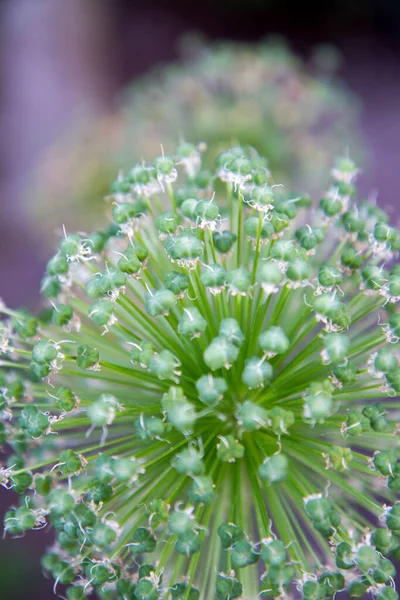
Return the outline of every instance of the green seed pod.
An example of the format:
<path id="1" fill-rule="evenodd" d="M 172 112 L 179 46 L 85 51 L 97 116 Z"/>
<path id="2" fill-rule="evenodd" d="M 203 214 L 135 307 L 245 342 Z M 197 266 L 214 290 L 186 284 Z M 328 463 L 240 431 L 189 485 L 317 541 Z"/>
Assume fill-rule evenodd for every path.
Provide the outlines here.
<path id="1" fill-rule="evenodd" d="M 113 205 L 112 214 L 113 222 L 118 225 L 122 226 L 128 224 L 132 221 L 141 217 L 147 212 L 147 206 L 145 202 L 141 201 L 137 201 L 133 203 L 125 203 L 121 202 Z"/>
<path id="2" fill-rule="evenodd" d="M 152 553 L 156 548 L 157 542 L 155 537 L 151 529 L 143 527 L 140 527 L 135 530 L 130 539 L 129 546 L 131 550 L 134 554 L 148 553 Z"/>
<path id="3" fill-rule="evenodd" d="M 76 396 L 70 388 L 59 387 L 54 394 L 55 402 L 55 406 L 64 412 L 69 412 L 73 410 L 77 407 L 78 401 Z"/>
<path id="4" fill-rule="evenodd" d="M 182 536 L 188 533 L 192 530 L 194 523 L 194 518 L 191 511 L 179 511 L 175 510 L 170 516 L 168 522 L 168 526 L 169 534 L 175 536 Z"/>
<path id="5" fill-rule="evenodd" d="M 223 368 L 229 369 L 236 360 L 239 353 L 239 349 L 225 337 L 219 336 L 212 340 L 211 344 L 206 349 L 203 355 L 206 365 L 213 371 Z"/>
<path id="6" fill-rule="evenodd" d="M 164 434 L 165 426 L 163 422 L 160 418 L 153 416 L 145 416 L 143 413 L 134 423 L 136 434 L 138 438 L 144 441 L 160 437 Z"/>
<path id="7" fill-rule="evenodd" d="M 361 275 L 364 283 L 367 288 L 373 290 L 380 290 L 384 285 L 386 281 L 385 273 L 382 268 L 378 267 L 374 265 L 368 265 L 362 270 Z"/>
<path id="8" fill-rule="evenodd" d="M 198 533 L 193 530 L 179 537 L 176 542 L 174 547 L 177 552 L 184 555 L 189 557 L 196 553 L 200 552 L 201 547 L 202 543 L 201 539 Z"/>
<path id="9" fill-rule="evenodd" d="M 318 523 L 323 522 L 329 519 L 330 512 L 332 511 L 332 503 L 329 498 L 325 497 L 321 495 L 315 495 L 304 499 L 305 505 L 305 510 L 308 515 L 313 522 L 314 523 Z"/>
<path id="10" fill-rule="evenodd" d="M 191 220 L 195 220 L 195 209 L 198 202 L 198 199 L 189 197 L 184 200 L 181 205 L 181 211 L 184 216 Z"/>
<path id="11" fill-rule="evenodd" d="M 71 449 L 63 451 L 60 455 L 59 464 L 58 468 L 63 475 L 71 475 L 77 473 L 82 469 L 83 463 L 81 457 Z"/>
<path id="12" fill-rule="evenodd" d="M 219 436 L 220 441 L 217 445 L 217 458 L 224 462 L 234 462 L 238 459 L 243 458 L 245 449 L 243 445 L 239 441 L 235 439 L 233 435 L 225 436 Z"/>
<path id="13" fill-rule="evenodd" d="M 289 226 L 290 222 L 290 220 L 287 216 L 286 214 L 278 212 L 279 211 L 275 210 L 271 213 L 270 218 L 270 222 L 272 225 L 276 234 L 278 234 L 282 232 L 285 228 Z"/>
<path id="14" fill-rule="evenodd" d="M 232 523 L 222 523 L 218 529 L 218 535 L 221 541 L 222 548 L 226 550 L 230 548 L 239 541 L 247 539 L 242 529 Z"/>
<path id="15" fill-rule="evenodd" d="M 320 202 L 320 207 L 322 211 L 326 216 L 330 218 L 335 216 L 339 214 L 343 210 L 343 206 L 342 202 L 338 199 L 328 198 L 323 198 Z"/>
<path id="16" fill-rule="evenodd" d="M 160 594 L 158 590 L 158 586 L 156 585 L 152 579 L 145 578 L 140 580 L 135 588 L 135 597 L 138 600 L 159 600 Z"/>
<path id="17" fill-rule="evenodd" d="M 349 211 L 344 213 L 342 218 L 344 227 L 347 232 L 352 233 L 356 233 L 361 231 L 365 229 L 365 221 L 361 218 L 360 218 L 356 212 Z"/>
<path id="18" fill-rule="evenodd" d="M 322 585 L 317 582 L 319 581 L 312 580 L 305 581 L 302 587 L 302 600 L 322 600 L 325 596 L 324 589 Z"/>
<path id="19" fill-rule="evenodd" d="M 81 247 L 82 241 L 80 236 L 76 234 L 73 234 L 66 236 L 61 240 L 60 245 L 60 252 L 68 259 L 77 255 L 80 254 Z"/>
<path id="20" fill-rule="evenodd" d="M 228 388 L 226 381 L 222 378 L 215 378 L 210 374 L 202 376 L 199 380 L 196 381 L 196 388 L 199 395 L 199 399 L 208 406 L 216 406 L 223 397 Z"/>
<path id="21" fill-rule="evenodd" d="M 260 222 L 258 217 L 248 217 L 244 223 L 244 231 L 252 240 L 257 240 L 259 236 L 261 240 L 265 240 L 270 238 L 274 235 L 275 231 L 273 226 L 269 220 L 263 219 L 260 229 Z"/>
<path id="22" fill-rule="evenodd" d="M 170 589 L 171 595 L 172 600 L 199 600 L 200 596 L 198 589 L 186 583 L 177 583 Z"/>
<path id="23" fill-rule="evenodd" d="M 166 175 L 170 175 L 174 171 L 175 165 L 175 161 L 174 157 L 170 156 L 162 156 L 155 159 L 154 163 L 154 167 L 158 175 L 159 174 Z"/>
<path id="24" fill-rule="evenodd" d="M 394 233 L 394 229 L 385 222 L 378 221 L 375 225 L 373 234 L 376 241 L 383 243 L 385 242 L 389 242 L 393 239 Z"/>
<path id="25" fill-rule="evenodd" d="M 171 291 L 167 289 L 160 289 L 146 295 L 146 310 L 149 315 L 153 317 L 166 316 L 176 303 L 176 298 L 175 294 Z"/>
<path id="26" fill-rule="evenodd" d="M 400 502 L 396 502 L 391 509 L 389 509 L 386 515 L 386 524 L 389 530 L 395 535 L 400 535 Z"/>
<path id="27" fill-rule="evenodd" d="M 90 305 L 89 310 L 89 316 L 94 323 L 99 326 L 105 326 L 113 324 L 116 319 L 114 314 L 114 310 L 115 306 L 113 302 L 109 300 L 99 300 Z"/>
<path id="28" fill-rule="evenodd" d="M 370 430 L 370 420 L 364 415 L 360 411 L 352 410 L 348 412 L 348 416 L 342 427 L 342 431 L 347 435 L 354 437 L 361 435 L 364 432 Z"/>
<path id="29" fill-rule="evenodd" d="M 342 253 L 340 259 L 342 265 L 347 268 L 352 270 L 356 270 L 360 268 L 364 261 L 363 257 L 356 249 L 349 245 Z"/>
<path id="30" fill-rule="evenodd" d="M 258 555 L 255 551 L 254 547 L 249 541 L 244 539 L 237 542 L 232 546 L 231 551 L 231 557 L 232 565 L 233 569 L 238 569 L 243 568 L 249 565 L 256 563 L 258 559 Z"/>
<path id="31" fill-rule="evenodd" d="M 47 475 L 43 477 L 35 477 L 34 482 L 36 491 L 39 495 L 46 496 L 49 494 L 52 488 L 52 477 L 49 475 Z"/>
<path id="32" fill-rule="evenodd" d="M 213 200 L 202 200 L 197 203 L 195 208 L 194 215 L 200 222 L 210 222 L 214 221 L 218 218 L 219 214 L 219 208 L 217 203 Z"/>
<path id="33" fill-rule="evenodd" d="M 336 285 L 340 285 L 343 280 L 343 276 L 341 272 L 336 267 L 328 265 L 322 265 L 319 270 L 318 279 L 319 284 L 323 287 L 330 288 L 334 287 Z"/>
<path id="34" fill-rule="evenodd" d="M 46 433 L 50 427 L 49 416 L 45 414 L 34 405 L 29 405 L 24 407 L 20 414 L 19 423 L 20 427 L 33 439 L 37 439 Z"/>
<path id="35" fill-rule="evenodd" d="M 399 492 L 400 490 L 400 463 L 396 463 L 393 470 L 393 475 L 389 476 L 387 482 L 388 488 L 394 492 Z"/>
<path id="36" fill-rule="evenodd" d="M 137 254 L 134 247 L 130 243 L 121 257 L 118 261 L 117 266 L 120 271 L 128 276 L 136 274 L 141 268 L 141 263 Z"/>
<path id="37" fill-rule="evenodd" d="M 168 211 L 161 214 L 156 218 L 154 222 L 155 226 L 160 234 L 173 234 L 176 230 L 181 221 L 181 219 L 178 214 L 171 211 Z"/>
<path id="38" fill-rule="evenodd" d="M 189 499 L 194 503 L 200 503 L 209 504 L 215 499 L 214 485 L 211 477 L 207 475 L 193 477 L 192 485 L 188 493 Z"/>
<path id="39" fill-rule="evenodd" d="M 165 276 L 165 284 L 166 288 L 175 294 L 176 296 L 181 297 L 184 292 L 189 288 L 190 281 L 187 275 L 183 273 L 179 273 L 175 271 L 172 271 Z"/>
<path id="40" fill-rule="evenodd" d="M 328 417 L 332 415 L 335 411 L 333 399 L 331 395 L 323 391 L 316 392 L 318 393 L 306 395 L 304 399 L 304 419 L 308 420 L 312 423 L 324 423 Z"/>
<path id="41" fill-rule="evenodd" d="M 378 584 L 390 584 L 394 579 L 396 575 L 396 568 L 390 560 L 383 558 L 379 558 L 378 563 L 378 567 L 374 568 L 371 575 L 373 580 Z"/>
<path id="42" fill-rule="evenodd" d="M 387 373 L 398 369 L 399 364 L 397 359 L 392 349 L 386 346 L 379 349 L 374 360 L 374 366 L 376 370 L 385 373 Z"/>
<path id="43" fill-rule="evenodd" d="M 112 468 L 116 479 L 117 483 L 125 483 L 137 480 L 137 474 L 141 472 L 139 462 L 134 458 L 119 458 L 114 460 Z"/>
<path id="44" fill-rule="evenodd" d="M 184 313 L 179 323 L 178 328 L 178 332 L 186 337 L 191 337 L 189 338 L 197 337 L 204 333 L 207 327 L 207 321 L 203 317 L 198 309 L 194 307 L 192 308 L 184 309 Z"/>
<path id="45" fill-rule="evenodd" d="M 26 472 L 16 473 L 11 475 L 10 479 L 12 488 L 16 493 L 20 494 L 29 488 L 31 488 L 33 483 L 33 479 L 32 474 L 28 471 L 24 471 Z"/>
<path id="46" fill-rule="evenodd" d="M 324 345 L 324 349 L 322 353 L 322 357 L 324 362 L 329 364 L 332 363 L 336 363 L 345 359 L 349 351 L 350 345 L 350 339 L 344 334 L 331 333 L 324 336 L 323 341 Z"/>
<path id="47" fill-rule="evenodd" d="M 112 486 L 108 484 L 94 483 L 91 487 L 88 493 L 88 501 L 93 501 L 96 505 L 107 501 L 111 499 L 113 495 L 113 491 Z"/>
<path id="48" fill-rule="evenodd" d="M 66 592 L 67 598 L 69 600 L 85 600 L 86 596 L 86 591 L 85 593 L 84 585 L 74 585 L 73 587 L 69 587 Z"/>
<path id="49" fill-rule="evenodd" d="M 307 281 L 310 276 L 311 272 L 311 265 L 305 260 L 297 257 L 290 262 L 286 271 L 286 275 L 289 280 L 295 282 Z"/>
<path id="50" fill-rule="evenodd" d="M 52 322 L 56 325 L 63 326 L 68 324 L 71 320 L 73 316 L 73 308 L 68 305 L 62 304 L 58 304 L 54 309 L 52 315 Z"/>
<path id="51" fill-rule="evenodd" d="M 52 513 L 56 516 L 61 516 L 67 514 L 74 509 L 75 501 L 73 497 L 70 493 L 63 489 L 58 487 L 52 490 L 50 494 L 49 500 Z"/>
<path id="52" fill-rule="evenodd" d="M 177 367 L 179 366 L 179 362 L 173 354 L 168 350 L 162 350 L 161 352 L 152 356 L 148 362 L 148 368 L 151 373 L 155 375 L 158 379 L 162 380 L 167 379 L 173 379 L 176 372 Z"/>
<path id="53" fill-rule="evenodd" d="M 30 338 L 34 337 L 37 333 L 38 323 L 37 319 L 25 311 L 18 312 L 18 317 L 14 317 L 11 321 L 12 328 L 23 338 Z"/>
<path id="54" fill-rule="evenodd" d="M 293 242 L 289 240 L 277 240 L 270 250 L 270 257 L 275 260 L 280 261 L 288 262 L 292 260 L 296 257 L 296 251 L 294 247 Z"/>
<path id="55" fill-rule="evenodd" d="M 266 294 L 268 294 L 278 290 L 278 286 L 282 281 L 283 275 L 274 261 L 264 261 L 260 266 L 257 273 L 257 282 L 261 284 L 262 287 Z"/>
<path id="56" fill-rule="evenodd" d="M 110 483 L 114 478 L 114 472 L 113 470 L 115 459 L 110 456 L 106 455 L 99 455 L 95 462 L 96 466 L 96 478 L 99 482 L 104 483 Z"/>
<path id="57" fill-rule="evenodd" d="M 232 600 L 240 597 L 243 591 L 243 587 L 241 583 L 234 577 L 226 575 L 223 573 L 217 573 L 216 592 L 218 599 L 223 600 Z"/>
<path id="58" fill-rule="evenodd" d="M 347 588 L 347 592 L 351 600 L 358 600 L 365 595 L 368 590 L 370 586 L 369 581 L 363 578 L 359 578 L 350 582 Z"/>
<path id="59" fill-rule="evenodd" d="M 76 362 L 78 366 L 83 369 L 88 369 L 95 368 L 99 361 L 100 355 L 96 348 L 94 348 L 86 344 L 81 344 L 77 349 L 77 353 Z"/>
<path id="60" fill-rule="evenodd" d="M 397 462 L 397 458 L 395 450 L 387 450 L 385 451 L 375 451 L 373 458 L 373 464 L 375 469 L 384 476 L 393 476 L 395 467 Z"/>
<path id="61" fill-rule="evenodd" d="M 68 273 L 69 268 L 69 264 L 67 259 L 65 255 L 58 253 L 48 261 L 46 269 L 47 274 L 51 276 L 55 276 L 64 275 Z"/>
<path id="62" fill-rule="evenodd" d="M 350 464 L 353 459 L 353 454 L 350 448 L 339 446 L 332 446 L 325 454 L 327 462 L 327 467 L 339 471 L 344 471 L 348 469 Z"/>
<path id="63" fill-rule="evenodd" d="M 354 384 L 357 380 L 358 376 L 358 370 L 356 365 L 350 362 L 346 362 L 345 366 L 340 364 L 333 369 L 333 374 L 335 378 L 345 386 L 349 386 Z"/>
<path id="64" fill-rule="evenodd" d="M 270 425 L 271 430 L 278 436 L 288 433 L 288 429 L 295 423 L 295 416 L 293 412 L 289 410 L 284 409 L 280 407 L 275 407 L 268 412 L 268 417 Z"/>
<path id="65" fill-rule="evenodd" d="M 285 546 L 282 541 L 271 538 L 262 543 L 262 549 L 260 555 L 261 560 L 268 566 L 276 567 L 280 567 L 287 562 L 287 554 Z"/>
<path id="66" fill-rule="evenodd" d="M 220 321 L 219 334 L 220 336 L 226 339 L 232 344 L 239 347 L 244 343 L 245 337 L 240 328 L 239 324 L 237 320 L 232 318 L 227 318 Z"/>
<path id="67" fill-rule="evenodd" d="M 149 342 L 144 341 L 139 345 L 133 345 L 130 355 L 130 359 L 133 364 L 140 364 L 143 368 L 147 368 L 150 360 L 153 356 L 155 352 L 152 346 Z"/>
<path id="68" fill-rule="evenodd" d="M 273 368 L 269 363 L 257 357 L 252 357 L 246 360 L 244 369 L 242 375 L 242 382 L 250 389 L 262 387 L 271 380 L 273 373 Z"/>
<path id="69" fill-rule="evenodd" d="M 243 404 L 239 405 L 236 415 L 236 418 L 240 426 L 247 431 L 255 431 L 263 427 L 265 428 L 269 423 L 269 414 L 266 409 L 249 401 L 245 401 Z"/>
<path id="70" fill-rule="evenodd" d="M 226 283 L 227 273 L 224 268 L 220 265 L 216 264 L 212 264 L 207 266 L 207 268 L 201 273 L 200 277 L 201 281 L 205 287 L 209 288 L 210 292 L 215 293 L 221 292 Z"/>
<path id="71" fill-rule="evenodd" d="M 259 343 L 263 351 L 265 352 L 267 356 L 274 356 L 277 354 L 283 354 L 288 350 L 290 346 L 290 342 L 288 338 L 281 327 L 275 327 L 270 327 L 270 328 L 259 336 Z"/>
<path id="72" fill-rule="evenodd" d="M 327 572 L 320 575 L 318 581 L 324 587 L 325 598 L 334 598 L 337 593 L 345 589 L 345 580 L 343 575 L 339 572 Z"/>
<path id="73" fill-rule="evenodd" d="M 167 419 L 175 429 L 185 434 L 190 433 L 197 419 L 197 415 L 194 406 L 189 402 L 186 399 L 181 388 L 173 386 L 170 389 L 168 393 L 164 395 L 161 402 L 164 414 L 166 415 Z"/>
<path id="74" fill-rule="evenodd" d="M 367 545 L 358 547 L 355 557 L 355 561 L 359 569 L 364 573 L 367 573 L 379 565 L 379 555 L 377 551 L 373 548 Z"/>
<path id="75" fill-rule="evenodd" d="M 389 293 L 391 297 L 398 298 L 400 295 L 400 277 L 399 275 L 393 276 L 395 275 L 391 275 L 389 276 L 388 287 Z"/>
<path id="76" fill-rule="evenodd" d="M 262 465 L 258 469 L 258 473 L 261 479 L 269 484 L 276 483 L 283 481 L 287 478 L 289 467 L 289 461 L 285 454 L 279 453 L 265 459 Z"/>
<path id="77" fill-rule="evenodd" d="M 94 526 L 91 536 L 91 540 L 95 546 L 101 549 L 105 548 L 111 545 L 115 542 L 117 538 L 117 534 L 115 530 L 111 527 L 105 523 L 99 522 Z"/>
<path id="78" fill-rule="evenodd" d="M 51 277 L 45 276 L 41 281 L 40 292 L 45 298 L 50 299 L 56 298 L 61 293 L 62 289 L 62 285 L 57 277 Z"/>
<path id="79" fill-rule="evenodd" d="M 311 227 L 306 225 L 296 230 L 295 237 L 299 244 L 307 251 L 313 250 L 317 245 L 319 243 L 324 240 L 324 235 L 321 229 L 317 229 L 313 230 Z"/>
<path id="80" fill-rule="evenodd" d="M 39 364 L 49 364 L 57 358 L 58 351 L 54 343 L 53 343 L 44 339 L 35 344 L 32 350 L 32 360 Z"/>
<path id="81" fill-rule="evenodd" d="M 251 274 L 245 267 L 241 267 L 231 271 L 227 273 L 226 280 L 227 285 L 228 283 L 229 290 L 232 295 L 247 295 L 251 286 Z"/>
<path id="82" fill-rule="evenodd" d="M 170 505 L 164 501 L 160 499 L 156 499 L 151 501 L 148 506 L 145 514 L 149 519 L 149 524 L 152 524 L 153 527 L 157 527 L 158 525 L 167 523 L 169 516 Z"/>
<path id="83" fill-rule="evenodd" d="M 396 369 L 385 374 L 386 380 L 390 388 L 392 388 L 396 393 L 397 395 L 400 391 L 400 371 Z"/>
<path id="84" fill-rule="evenodd" d="M 335 561 L 338 568 L 347 570 L 352 568 L 354 566 L 353 551 L 351 546 L 346 542 L 340 542 L 336 548 L 335 553 Z"/>
<path id="85" fill-rule="evenodd" d="M 189 447 L 183 450 L 179 453 L 174 456 L 171 462 L 172 465 L 178 473 L 194 476 L 198 476 L 204 474 L 205 466 L 202 459 L 202 453 L 194 448 L 193 446 L 189 446 Z"/>
<path id="86" fill-rule="evenodd" d="M 171 259 L 178 262 L 182 267 L 195 265 L 203 254 L 204 246 L 203 242 L 194 235 L 183 233 L 176 236 L 171 236 L 166 239 L 165 244 L 165 248 L 168 255 Z"/>
<path id="87" fill-rule="evenodd" d="M 91 403 L 87 408 L 87 415 L 93 427 L 103 427 L 111 424 L 116 416 L 116 409 L 118 405 L 116 398 L 109 394 L 101 394 L 99 399 Z"/>
<path id="88" fill-rule="evenodd" d="M 389 587 L 384 587 L 380 589 L 376 597 L 376 600 L 397 600 L 399 599 L 399 595 L 395 589 L 393 588 L 395 587 L 387 586 Z"/>
<path id="89" fill-rule="evenodd" d="M 393 537 L 391 532 L 387 529 L 382 527 L 377 529 L 372 533 L 371 540 L 372 544 L 375 546 L 376 550 L 382 554 L 386 554 L 389 550 L 392 545 L 393 541 Z"/>

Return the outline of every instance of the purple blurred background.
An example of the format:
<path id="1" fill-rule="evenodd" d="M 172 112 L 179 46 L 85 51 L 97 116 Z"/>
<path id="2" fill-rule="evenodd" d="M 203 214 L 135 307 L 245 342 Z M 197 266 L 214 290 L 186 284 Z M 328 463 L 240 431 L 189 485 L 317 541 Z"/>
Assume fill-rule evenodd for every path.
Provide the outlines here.
<path id="1" fill-rule="evenodd" d="M 400 202 L 400 0 L 330 0 L 326 7 L 315 8 L 311 3 L 288 0 L 203 0 L 198 3 L 179 0 L 9 0 L 0 3 L 1 52 L 0 83 L 0 297 L 13 306 L 35 303 L 44 265 L 43 244 L 38 234 L 31 230 L 23 212 L 22 195 L 26 192 L 30 176 L 46 147 L 66 132 L 77 117 L 86 114 L 99 114 L 115 106 L 118 91 L 133 78 L 153 66 L 177 58 L 177 42 L 183 33 L 198 31 L 213 39 L 231 39 L 255 41 L 273 32 L 284 35 L 292 47 L 302 55 L 317 43 L 333 43 L 341 50 L 344 60 L 340 74 L 352 90 L 359 95 L 363 104 L 362 122 L 364 134 L 372 155 L 361 182 L 363 192 L 379 190 L 378 202 L 384 207 L 393 206 L 394 220 L 398 219 Z M 27 597 L 26 583 L 29 577 L 28 595 L 45 600 L 52 597 L 52 584 L 40 577 L 37 540 L 43 545 L 45 536 L 27 535 L 27 544 L 9 541 L 0 544 L 1 597 L 18 600 Z"/>

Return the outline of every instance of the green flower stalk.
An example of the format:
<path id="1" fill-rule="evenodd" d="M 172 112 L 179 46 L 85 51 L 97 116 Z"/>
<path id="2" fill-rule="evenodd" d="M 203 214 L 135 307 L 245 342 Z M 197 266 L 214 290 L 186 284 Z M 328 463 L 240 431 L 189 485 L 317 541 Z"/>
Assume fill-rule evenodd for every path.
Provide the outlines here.
<path id="1" fill-rule="evenodd" d="M 321 191 L 328 184 L 326 175 L 334 159 L 343 148 L 349 147 L 354 155 L 355 143 L 361 138 L 358 129 L 358 102 L 339 80 L 332 67 L 326 68 L 315 60 L 307 63 L 292 53 L 283 42 L 271 39 L 255 45 L 232 43 L 185 43 L 180 61 L 151 71 L 138 79 L 123 92 L 118 109 L 111 113 L 84 121 L 69 129 L 69 135 L 49 148 L 26 196 L 26 212 L 31 214 L 35 227 L 51 240 L 55 229 L 63 223 L 70 229 L 104 226 L 102 197 L 108 193 L 109 183 L 120 168 L 129 168 L 140 159 L 151 160 L 158 154 L 161 140 L 167 153 L 174 151 L 178 134 L 196 144 L 200 139 L 208 145 L 203 157 L 203 165 L 212 168 L 217 155 L 228 146 L 234 144 L 250 144 L 268 159 L 270 168 L 280 182 L 295 190 Z"/>
<path id="2" fill-rule="evenodd" d="M 0 439 L 12 452 L 1 471 L 2 485 L 21 494 L 21 502 L 5 514 L 5 535 L 20 538 L 27 530 L 51 527 L 56 539 L 43 558 L 43 568 L 54 577 L 54 590 L 70 600 L 82 600 L 94 590 L 99 598 L 125 600 L 191 600 L 216 598 L 220 600 L 293 597 L 297 589 L 304 600 L 323 600 L 346 588 L 353 600 L 368 592 L 380 600 L 397 600 L 392 559 L 400 555 L 400 476 L 396 395 L 399 391 L 398 344 L 400 340 L 400 268 L 394 261 L 400 248 L 400 235 L 383 211 L 369 202 L 355 202 L 357 168 L 349 158 L 340 158 L 332 170 L 332 185 L 315 208 L 307 197 L 287 195 L 272 179 L 264 160 L 252 148 L 234 147 L 219 154 L 213 173 L 202 171 L 200 149 L 184 142 L 173 156 L 160 156 L 151 164 L 139 164 L 114 181 L 108 200 L 113 222 L 103 230 L 86 234 L 65 232 L 57 252 L 49 261 L 41 289 L 48 306 L 38 317 L 2 307 L 0 346 L 1 354 Z"/>

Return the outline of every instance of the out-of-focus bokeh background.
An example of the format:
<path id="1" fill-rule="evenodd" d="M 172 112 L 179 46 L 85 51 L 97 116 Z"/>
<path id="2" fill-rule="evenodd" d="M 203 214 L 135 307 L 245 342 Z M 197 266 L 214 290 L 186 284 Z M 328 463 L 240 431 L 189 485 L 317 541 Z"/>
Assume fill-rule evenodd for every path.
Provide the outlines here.
<path id="1" fill-rule="evenodd" d="M 276 169 L 290 165 L 293 173 L 307 173 L 305 181 L 316 187 L 324 182 L 319 173 L 329 147 L 347 138 L 350 150 L 359 156 L 364 166 L 361 187 L 364 194 L 379 190 L 378 204 L 393 207 L 393 220 L 398 220 L 400 201 L 400 6 L 399 0 L 330 0 L 317 6 L 312 2 L 292 0 L 124 0 L 3 0 L 0 4 L 1 49 L 0 59 L 0 297 L 13 306 L 38 304 L 40 281 L 55 229 L 64 222 L 75 224 L 98 210 L 88 203 L 102 195 L 119 166 L 156 151 L 154 144 L 171 142 L 182 133 L 173 119 L 183 116 L 185 129 L 197 136 L 204 126 L 215 129 L 210 103 L 221 94 L 241 94 L 241 102 L 223 126 L 228 130 L 223 141 L 229 142 L 229 126 L 234 124 L 233 142 L 246 130 L 249 142 L 255 134 L 247 131 L 246 116 L 253 115 L 254 95 L 262 102 L 273 95 L 273 66 L 284 64 L 285 78 L 280 71 L 277 81 L 285 96 L 278 96 L 275 105 L 288 107 L 282 123 L 274 129 L 278 116 L 275 111 L 267 137 L 255 140 L 269 153 Z M 16 600 L 32 596 L 44 600 L 53 597 L 52 584 L 40 576 L 39 547 L 51 542 L 51 534 L 27 535 L 24 543 L 7 540 L 0 543 L 0 565 L 1 597 Z M 317 102 L 308 112 L 316 116 L 320 103 L 341 114 L 339 125 L 345 130 L 327 137 L 308 136 L 307 105 L 309 96 Z M 273 35 L 282 36 L 293 52 L 303 59 L 300 63 L 275 40 L 275 48 L 284 63 L 265 57 L 264 84 L 256 89 L 261 77 L 250 78 L 263 38 Z M 247 42 L 245 49 L 239 78 L 231 61 L 232 46 L 225 46 L 202 63 L 206 50 L 191 34 L 195 33 L 213 42 Z M 155 128 L 151 137 L 142 122 L 151 120 L 159 97 L 169 98 L 168 124 Z M 164 66 L 180 58 L 186 55 L 186 68 L 168 67 L 168 77 L 163 76 Z M 191 112 L 186 108 L 186 93 L 195 105 L 196 123 L 190 126 Z M 316 88 L 309 77 L 318 77 L 328 87 Z M 210 75 L 210 69 L 225 72 L 225 81 Z M 340 56 L 326 49 L 326 43 L 339 50 Z M 138 141 L 149 143 L 149 148 L 138 149 Z M 338 80 L 342 81 L 349 91 L 342 92 Z M 312 50 L 322 43 L 326 50 Z M 133 80 L 135 88 L 124 91 Z M 288 113 L 294 118 L 288 127 Z M 187 39 L 182 50 L 182 35 Z"/>

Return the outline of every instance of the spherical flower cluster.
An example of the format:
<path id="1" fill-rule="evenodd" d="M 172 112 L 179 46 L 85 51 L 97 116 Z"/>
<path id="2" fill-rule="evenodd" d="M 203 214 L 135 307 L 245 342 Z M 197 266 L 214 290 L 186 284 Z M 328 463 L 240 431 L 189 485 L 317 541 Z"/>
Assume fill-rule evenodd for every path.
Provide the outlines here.
<path id="1" fill-rule="evenodd" d="M 255 45 L 224 43 L 213 44 L 197 43 L 185 44 L 180 62 L 151 71 L 148 75 L 138 78 L 122 95 L 119 108 L 113 113 L 79 122 L 75 128 L 68 127 L 69 135 L 50 147 L 26 195 L 26 214 L 30 213 L 37 229 L 52 240 L 54 230 L 64 223 L 71 229 L 104 225 L 102 198 L 108 191 L 109 183 L 119 168 L 130 168 L 135 161 L 150 160 L 159 153 L 162 140 L 166 153 L 173 152 L 178 134 L 196 144 L 200 139 L 207 144 L 202 164 L 212 168 L 215 158 L 224 148 L 233 143 L 250 144 L 268 159 L 270 168 L 279 181 L 299 190 L 318 191 L 327 184 L 325 176 L 335 157 L 344 147 L 350 147 L 353 153 L 360 134 L 357 130 L 357 101 L 330 70 L 319 67 L 311 60 L 306 63 L 296 56 L 281 42 L 271 39 Z M 187 156 L 180 156 L 186 168 L 196 170 L 201 154 L 196 151 Z"/>
<path id="2" fill-rule="evenodd" d="M 397 600 L 392 559 L 400 555 L 400 475 L 395 396 L 400 390 L 399 364 L 400 316 L 398 311 L 400 268 L 394 261 L 400 249 L 400 235 L 382 210 L 367 202 L 355 202 L 357 169 L 349 158 L 340 158 L 332 170 L 332 185 L 315 208 L 305 196 L 290 197 L 272 181 L 264 160 L 252 148 L 232 147 L 218 156 L 214 172 L 205 174 L 198 159 L 188 165 L 187 158 L 199 151 L 185 142 L 173 156 L 161 156 L 151 164 L 140 164 L 116 178 L 108 198 L 113 220 L 105 229 L 85 234 L 64 233 L 58 250 L 48 263 L 42 287 L 47 307 L 37 316 L 3 307 L 0 325 L 0 442 L 10 453 L 0 472 L 2 486 L 21 494 L 20 503 L 8 510 L 3 524 L 6 536 L 20 537 L 30 529 L 51 528 L 56 538 L 42 559 L 43 568 L 53 576 L 55 592 L 70 600 L 82 600 L 94 591 L 103 600 L 221 600 L 294 597 L 298 592 L 304 600 L 324 600 L 346 588 L 351 599 L 361 598 L 367 591 L 379 600 Z"/>

